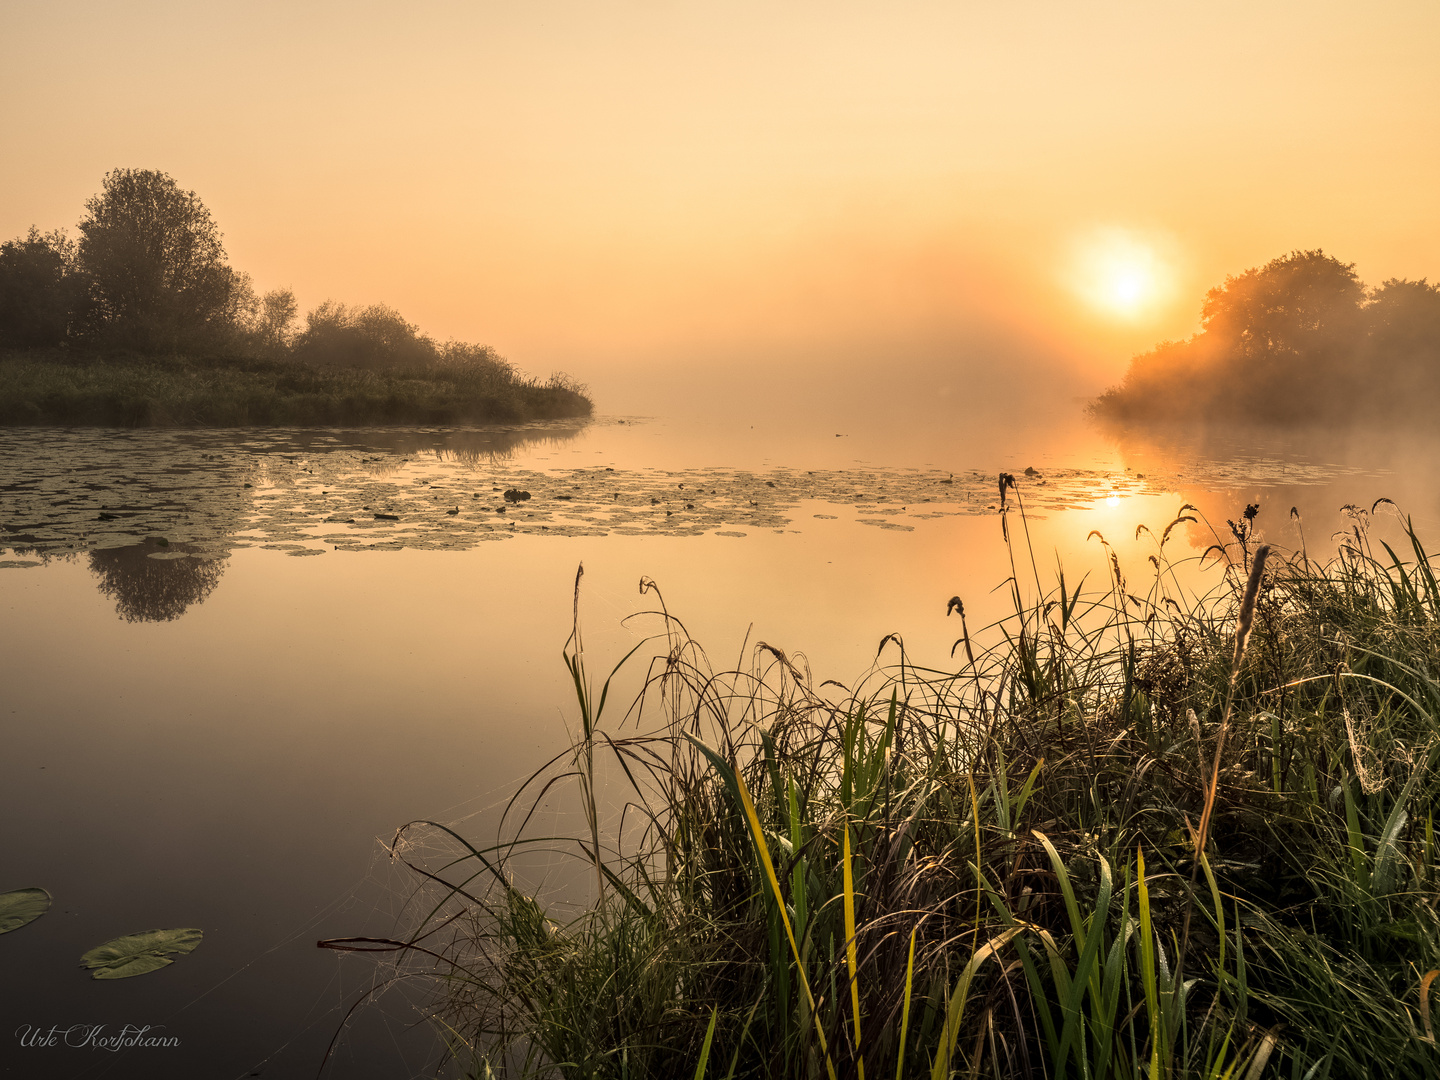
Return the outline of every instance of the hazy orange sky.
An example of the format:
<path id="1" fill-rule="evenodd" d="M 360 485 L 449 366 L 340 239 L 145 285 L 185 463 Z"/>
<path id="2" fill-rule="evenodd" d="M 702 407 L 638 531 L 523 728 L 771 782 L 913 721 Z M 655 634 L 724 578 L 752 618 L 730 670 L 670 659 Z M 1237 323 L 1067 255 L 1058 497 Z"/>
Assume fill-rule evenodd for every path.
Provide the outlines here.
<path id="1" fill-rule="evenodd" d="M 6 1 L 1 7 L 0 236 L 73 225 L 111 167 L 159 168 L 201 195 L 220 223 L 232 261 L 262 289 L 291 285 L 306 308 L 325 298 L 390 304 L 434 335 L 489 342 L 532 372 L 562 368 L 601 384 L 608 373 L 749 358 L 814 369 L 838 361 L 965 368 L 966 362 L 1068 371 L 1091 390 L 1116 376 L 1133 351 L 1194 330 L 1204 288 L 1294 248 L 1319 247 L 1356 264 L 1365 281 L 1440 275 L 1440 4 L 1402 3 L 745 3 L 94 3 Z"/>

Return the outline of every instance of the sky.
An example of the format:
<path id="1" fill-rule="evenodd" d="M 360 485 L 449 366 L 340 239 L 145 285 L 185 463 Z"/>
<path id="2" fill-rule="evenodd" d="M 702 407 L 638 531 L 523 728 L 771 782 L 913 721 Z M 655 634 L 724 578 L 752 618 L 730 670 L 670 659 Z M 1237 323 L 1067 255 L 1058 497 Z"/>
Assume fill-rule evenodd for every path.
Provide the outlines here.
<path id="1" fill-rule="evenodd" d="M 533 373 L 564 370 L 637 404 L 658 380 L 673 396 L 729 374 L 741 385 L 781 372 L 792 387 L 837 380 L 869 391 L 895 376 L 948 395 L 1020 381 L 1091 394 L 1119 376 L 1133 353 L 1195 331 L 1205 289 L 1292 249 L 1320 247 L 1350 263 L 1365 281 L 1440 276 L 1440 4 L 1425 2 L 1183 3 L 675 2 L 375 3 L 1 2 L 0 236 L 74 225 L 112 167 L 160 169 L 199 194 L 219 222 L 232 263 L 262 290 L 291 286 L 306 310 L 325 299 L 389 304 L 435 337 L 487 342 Z"/>

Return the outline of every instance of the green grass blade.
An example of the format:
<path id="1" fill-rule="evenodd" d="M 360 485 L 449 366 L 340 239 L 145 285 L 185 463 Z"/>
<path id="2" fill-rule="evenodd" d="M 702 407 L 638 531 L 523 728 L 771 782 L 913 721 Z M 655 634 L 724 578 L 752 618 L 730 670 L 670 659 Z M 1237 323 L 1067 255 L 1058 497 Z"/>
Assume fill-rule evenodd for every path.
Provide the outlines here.
<path id="1" fill-rule="evenodd" d="M 1409 779 L 1397 799 L 1395 805 L 1384 826 L 1376 848 L 1372 883 L 1374 896 L 1386 896 L 1395 890 L 1397 867 L 1401 860 L 1400 837 L 1408 822 L 1407 807 L 1425 768 L 1425 762 L 1422 758 L 1416 765 Z"/>
<path id="2" fill-rule="evenodd" d="M 1162 1018 L 1158 989 L 1155 942 L 1153 935 L 1151 911 L 1143 851 L 1137 847 L 1137 877 L 1139 901 L 1140 929 L 1141 971 L 1150 1031 L 1151 1050 L 1148 1076 L 1152 1080 L 1160 1080 L 1160 1049 L 1163 1043 Z"/>
<path id="3" fill-rule="evenodd" d="M 718 1014 L 718 1007 L 712 1006 L 711 1017 L 704 1038 L 694 1077 L 694 1080 L 702 1080 L 705 1074 L 716 1026 Z"/>
<path id="4" fill-rule="evenodd" d="M 939 1050 L 932 1067 L 932 1080 L 946 1080 L 950 1073 L 953 1056 L 971 984 L 978 970 L 984 961 L 994 956 L 1012 939 L 1021 932 L 1022 927 L 1016 926 L 1003 931 L 980 947 L 975 953 L 962 971 L 948 1002 Z"/>

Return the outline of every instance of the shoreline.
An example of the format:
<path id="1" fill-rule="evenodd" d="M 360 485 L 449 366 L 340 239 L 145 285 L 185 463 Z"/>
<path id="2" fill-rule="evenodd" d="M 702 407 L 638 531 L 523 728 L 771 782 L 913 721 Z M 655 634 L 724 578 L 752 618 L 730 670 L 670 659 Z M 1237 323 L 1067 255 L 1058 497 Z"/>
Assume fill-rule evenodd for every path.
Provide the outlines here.
<path id="1" fill-rule="evenodd" d="M 321 367 L 256 357 L 120 356 L 52 350 L 19 350 L 0 353 L 0 426 L 93 426 L 135 428 L 179 428 L 389 426 L 457 425 L 589 418 L 594 406 L 584 387 L 560 375 L 544 381 L 458 365 L 440 365 L 392 370 Z"/>

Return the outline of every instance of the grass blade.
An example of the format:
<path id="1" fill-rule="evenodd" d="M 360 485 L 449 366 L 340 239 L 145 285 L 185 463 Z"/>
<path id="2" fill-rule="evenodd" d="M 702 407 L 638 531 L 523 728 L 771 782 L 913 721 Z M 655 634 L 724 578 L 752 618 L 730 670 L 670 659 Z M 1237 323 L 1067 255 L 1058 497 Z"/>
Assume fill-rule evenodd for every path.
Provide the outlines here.
<path id="1" fill-rule="evenodd" d="M 980 947 L 974 954 L 963 970 L 949 999 L 940 1042 L 940 1049 L 932 1068 L 932 1080 L 946 1080 L 950 1073 L 952 1059 L 971 985 L 976 973 L 984 961 L 993 957 L 1024 928 L 1017 926 L 1003 931 Z"/>
<path id="2" fill-rule="evenodd" d="M 711 1016 L 706 1032 L 694 1076 L 694 1080 L 703 1080 L 710 1052 L 718 1016 L 718 1007 L 712 1006 Z"/>
<path id="3" fill-rule="evenodd" d="M 913 981 L 916 936 L 918 929 L 918 924 L 910 933 L 904 993 L 895 1080 L 903 1080 L 903 1068 L 908 1035 Z M 1422 1004 L 1428 991 L 1428 980 L 1422 987 Z"/>
<path id="4" fill-rule="evenodd" d="M 849 823 L 843 827 L 843 867 L 844 919 L 846 939 L 846 960 L 853 1014 L 853 1040 L 859 1080 L 864 1080 L 864 1060 L 861 1051 L 862 1042 L 860 1005 L 858 984 L 855 904 L 851 845 Z"/>

